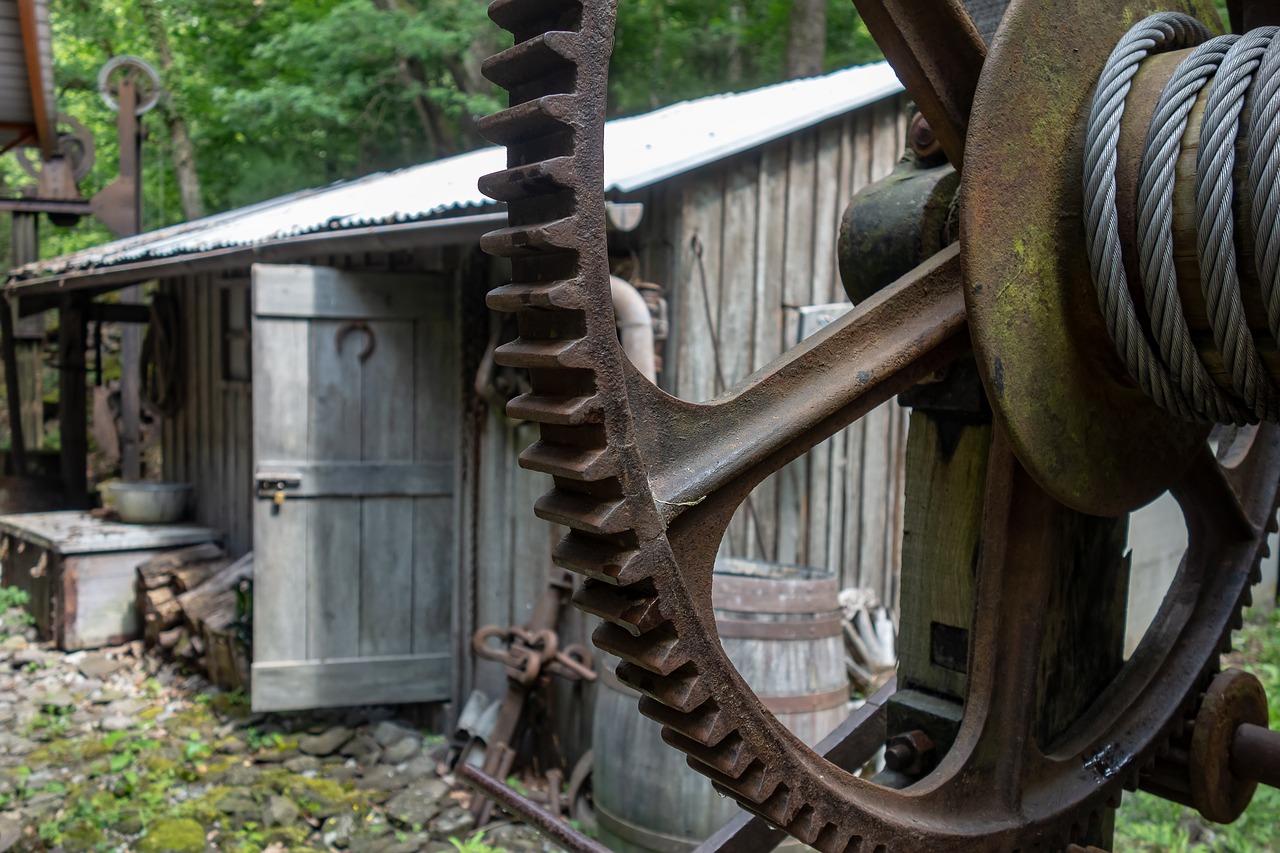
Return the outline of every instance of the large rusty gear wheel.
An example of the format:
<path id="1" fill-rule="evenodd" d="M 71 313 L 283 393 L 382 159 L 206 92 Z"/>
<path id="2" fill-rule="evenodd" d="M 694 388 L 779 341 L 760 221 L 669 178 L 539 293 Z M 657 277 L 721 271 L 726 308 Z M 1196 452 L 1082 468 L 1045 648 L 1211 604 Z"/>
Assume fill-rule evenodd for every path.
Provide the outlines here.
<path id="1" fill-rule="evenodd" d="M 929 777 L 905 790 L 886 789 L 840 770 L 803 745 L 762 706 L 724 655 L 715 630 L 710 593 L 714 558 L 733 511 L 764 477 L 970 348 L 960 248 L 945 250 L 715 401 L 699 405 L 672 398 L 638 375 L 618 346 L 609 289 L 603 198 L 603 124 L 615 5 L 609 0 L 495 0 L 489 16 L 515 36 L 515 46 L 488 60 L 484 73 L 511 93 L 511 107 L 482 121 L 481 133 L 509 149 L 509 169 L 481 181 L 485 193 L 508 204 L 510 227 L 486 236 L 484 249 L 512 260 L 513 282 L 490 293 L 491 308 L 518 313 L 520 338 L 497 351 L 500 364 L 529 369 L 533 391 L 509 403 L 510 415 L 541 423 L 541 439 L 521 456 L 523 466 L 552 475 L 555 487 L 535 507 L 540 516 L 571 529 L 554 551 L 557 564 L 586 576 L 575 603 L 605 620 L 593 635 L 597 646 L 623 659 L 617 676 L 644 695 L 640 710 L 664 725 L 664 737 L 743 806 L 823 851 L 1058 850 L 1111 806 L 1167 745 L 1209 683 L 1254 580 L 1276 501 L 1280 430 L 1265 424 L 1238 441 L 1221 463 L 1205 445 L 1171 475 L 1189 530 L 1189 550 L 1159 614 L 1138 650 L 1096 702 L 1054 744 L 1035 743 L 1027 684 L 1035 681 L 1048 571 L 1036 571 L 1063 543 L 1031 534 L 1063 507 L 1026 472 L 998 425 L 990 462 L 966 712 L 957 741 Z M 958 165 L 984 50 L 959 1 L 885 3 L 859 2 L 860 11 Z M 1008 17 L 1045 6 L 1045 0 L 1014 0 Z M 1123 13 L 1143 15 L 1152 3 L 1128 3 Z"/>

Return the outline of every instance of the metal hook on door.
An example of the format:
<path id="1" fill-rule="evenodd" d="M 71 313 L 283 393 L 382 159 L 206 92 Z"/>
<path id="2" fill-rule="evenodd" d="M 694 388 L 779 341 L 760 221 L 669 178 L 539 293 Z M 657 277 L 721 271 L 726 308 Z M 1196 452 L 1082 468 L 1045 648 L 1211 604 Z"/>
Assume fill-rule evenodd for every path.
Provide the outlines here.
<path id="1" fill-rule="evenodd" d="M 335 342 L 338 353 L 342 354 L 344 340 L 350 333 L 358 331 L 363 332 L 366 337 L 365 345 L 357 356 L 362 364 L 372 355 L 376 348 L 376 337 L 372 329 L 366 321 L 356 320 L 345 323 L 339 327 L 335 335 Z"/>

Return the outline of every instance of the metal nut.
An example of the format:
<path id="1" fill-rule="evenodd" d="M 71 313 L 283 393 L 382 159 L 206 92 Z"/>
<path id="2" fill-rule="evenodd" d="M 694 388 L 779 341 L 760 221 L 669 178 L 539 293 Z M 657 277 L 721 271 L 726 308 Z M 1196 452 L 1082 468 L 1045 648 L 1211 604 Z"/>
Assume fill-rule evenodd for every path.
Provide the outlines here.
<path id="1" fill-rule="evenodd" d="M 930 737 L 922 730 L 913 730 L 896 736 L 889 740 L 885 754 L 886 766 L 892 771 L 908 775 L 919 775 L 933 762 L 935 746 Z"/>

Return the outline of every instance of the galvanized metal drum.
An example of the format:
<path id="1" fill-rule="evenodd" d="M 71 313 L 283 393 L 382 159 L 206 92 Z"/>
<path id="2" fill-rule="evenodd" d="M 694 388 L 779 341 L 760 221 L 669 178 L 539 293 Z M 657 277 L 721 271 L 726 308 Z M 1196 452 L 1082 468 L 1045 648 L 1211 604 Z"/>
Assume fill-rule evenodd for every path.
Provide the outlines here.
<path id="1" fill-rule="evenodd" d="M 713 580 L 713 602 L 722 645 L 741 675 L 778 719 L 807 744 L 814 745 L 846 717 L 849 687 L 844 665 L 836 577 L 821 569 L 721 557 Z M 613 672 L 619 660 L 605 655 L 593 722 L 595 815 L 601 843 L 620 853 L 683 853 L 692 849 L 739 811 L 735 802 L 715 792 L 709 780 L 687 767 L 685 756 L 663 743 L 659 725 L 637 712 L 637 693 L 619 682 Z M 806 849 L 792 839 L 781 849 Z"/>

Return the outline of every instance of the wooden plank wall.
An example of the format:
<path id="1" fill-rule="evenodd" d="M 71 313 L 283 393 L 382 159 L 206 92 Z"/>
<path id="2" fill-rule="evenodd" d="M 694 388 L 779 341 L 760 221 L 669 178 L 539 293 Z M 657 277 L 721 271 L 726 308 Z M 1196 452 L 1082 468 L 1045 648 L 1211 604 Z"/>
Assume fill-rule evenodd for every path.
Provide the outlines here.
<path id="1" fill-rule="evenodd" d="M 707 400 L 773 359 L 797 340 L 800 306 L 848 301 L 840 282 L 835 252 L 840 217 L 852 193 L 889 172 L 902 154 L 906 127 L 905 101 L 895 97 L 746 153 L 643 194 L 646 208 L 640 275 L 666 286 L 672 325 L 662 385 L 684 399 Z M 763 483 L 740 510 L 729 530 L 722 554 L 826 567 L 838 572 L 842 586 L 871 586 L 889 603 L 896 602 L 906 420 L 895 402 L 875 411 Z"/>
<path id="2" fill-rule="evenodd" d="M 165 478 L 195 484 L 195 520 L 225 532 L 227 551 L 237 556 L 252 549 L 252 442 L 251 383 L 228 380 L 223 375 L 223 351 L 229 344 L 222 336 L 223 290 L 230 298 L 244 300 L 249 284 L 247 269 L 224 275 L 212 274 L 162 281 L 162 289 L 177 300 L 181 327 L 179 340 L 185 404 L 176 417 L 165 419 L 161 433 Z"/>

